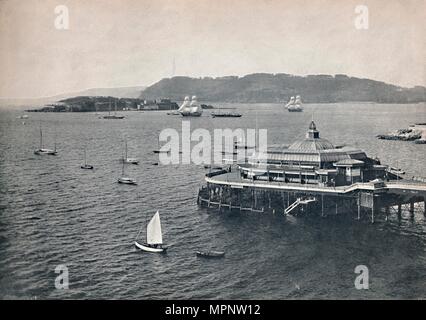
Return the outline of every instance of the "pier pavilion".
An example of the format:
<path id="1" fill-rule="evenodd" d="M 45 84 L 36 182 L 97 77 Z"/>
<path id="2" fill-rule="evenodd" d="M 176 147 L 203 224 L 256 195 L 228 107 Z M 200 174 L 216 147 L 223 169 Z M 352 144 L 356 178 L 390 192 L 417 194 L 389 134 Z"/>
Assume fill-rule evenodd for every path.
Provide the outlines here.
<path id="1" fill-rule="evenodd" d="M 324 186 L 333 186 L 350 185 L 357 182 L 367 182 L 376 179 L 386 179 L 388 174 L 386 166 L 381 165 L 377 159 L 372 159 L 367 156 L 364 151 L 348 147 L 336 147 L 326 139 L 320 138 L 320 134 L 316 127 L 313 120 L 309 126 L 305 139 L 296 141 L 287 148 L 273 147 L 268 149 L 267 153 L 263 154 L 255 154 L 248 159 L 247 163 L 238 165 L 243 179 L 278 181 L 305 184 L 316 184 Z"/>

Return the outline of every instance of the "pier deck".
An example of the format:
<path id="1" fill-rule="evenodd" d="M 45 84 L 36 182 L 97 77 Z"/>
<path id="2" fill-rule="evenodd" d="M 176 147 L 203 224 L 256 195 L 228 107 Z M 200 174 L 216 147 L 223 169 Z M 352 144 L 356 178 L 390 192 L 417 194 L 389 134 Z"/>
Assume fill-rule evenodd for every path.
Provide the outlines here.
<path id="1" fill-rule="evenodd" d="M 271 211 L 286 214 L 295 212 L 295 214 L 311 212 L 320 212 L 322 216 L 333 214 L 356 212 L 358 220 L 366 211 L 374 224 L 376 215 L 383 212 L 387 221 L 389 213 L 397 213 L 399 219 L 406 208 L 413 218 L 416 210 L 421 210 L 426 218 L 426 183 L 412 180 L 397 180 L 380 183 L 374 182 L 360 182 L 345 186 L 326 186 L 311 184 L 303 184 L 274 181 L 251 180 L 242 178 L 239 171 L 228 172 L 224 170 L 207 174 L 205 178 L 207 185 L 200 189 L 197 200 L 200 205 L 208 207 L 215 207 L 221 210 L 225 209 L 232 210 L 259 212 Z M 300 201 L 300 199 L 314 197 L 317 201 Z M 298 206 L 291 207 L 296 201 Z"/>

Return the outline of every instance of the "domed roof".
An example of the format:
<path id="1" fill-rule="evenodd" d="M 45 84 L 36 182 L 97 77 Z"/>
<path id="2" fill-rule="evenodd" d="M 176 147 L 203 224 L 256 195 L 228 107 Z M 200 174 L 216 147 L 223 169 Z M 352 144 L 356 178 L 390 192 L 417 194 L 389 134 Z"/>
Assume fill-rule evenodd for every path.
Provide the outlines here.
<path id="1" fill-rule="evenodd" d="M 328 140 L 319 138 L 314 139 L 308 138 L 306 139 L 294 142 L 293 144 L 289 146 L 290 151 L 291 150 L 304 151 L 317 151 L 321 150 L 334 149 L 334 146 Z"/>
<path id="2" fill-rule="evenodd" d="M 297 141 L 290 145 L 288 149 L 291 150 L 306 152 L 309 151 L 317 151 L 321 150 L 334 149 L 333 144 L 327 140 L 319 137 L 319 131 L 317 131 L 314 121 L 312 121 L 309 126 L 309 130 L 308 131 L 305 139 Z"/>

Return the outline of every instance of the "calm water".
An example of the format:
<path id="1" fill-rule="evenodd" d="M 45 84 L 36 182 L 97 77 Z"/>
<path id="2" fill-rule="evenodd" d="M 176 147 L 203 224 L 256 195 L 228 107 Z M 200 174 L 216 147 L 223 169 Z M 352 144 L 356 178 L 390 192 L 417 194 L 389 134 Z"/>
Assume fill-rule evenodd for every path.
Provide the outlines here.
<path id="1" fill-rule="evenodd" d="M 99 120 L 95 114 L 51 114 L 31 113 L 29 120 L 16 119 L 19 113 L 2 111 L 0 115 L 0 298 L 155 299 L 229 299 L 238 298 L 261 299 L 336 298 L 426 298 L 426 220 L 418 213 L 413 222 L 405 215 L 402 220 L 380 221 L 373 225 L 366 220 L 359 222 L 347 217 L 316 219 L 257 213 L 223 214 L 198 208 L 196 202 L 197 189 L 202 185 L 205 170 L 202 166 L 188 165 L 152 166 L 159 159 L 151 151 L 157 148 L 158 132 L 164 128 L 181 128 L 182 118 L 160 112 L 128 113 L 125 120 Z M 280 105 L 231 105 L 244 115 L 239 119 L 212 119 L 207 112 L 200 118 L 191 119 L 191 128 L 255 128 L 257 115 L 259 128 L 267 128 L 269 143 L 289 143 L 304 136 L 313 114 L 321 136 L 337 144 L 346 144 L 362 148 L 372 157 L 378 156 L 384 163 L 404 168 L 409 176 L 425 176 L 426 145 L 374 139 L 375 135 L 406 126 L 415 122 L 426 122 L 426 107 L 422 105 L 376 105 L 372 104 L 306 105 L 304 113 L 285 113 Z M 145 254 L 135 250 L 133 242 L 140 227 L 158 208 L 161 215 L 165 240 L 171 247 L 166 255 Z M 136 186 L 117 185 L 116 178 L 122 173 L 119 159 L 123 152 L 123 137 L 128 139 L 129 156 L 140 158 L 140 166 L 129 166 L 126 172 L 140 183 Z M 366 264 L 370 271 L 370 290 L 359 291 L 354 288 L 355 265 Z M 33 153 L 39 142 L 39 120 L 42 120 L 45 147 L 53 147 L 56 135 L 59 156 L 36 157 Z M 55 267 L 63 263 L 69 268 L 70 288 L 64 291 L 54 289 Z M 219 260 L 205 260 L 195 257 L 194 250 L 213 248 L 226 251 L 226 256 Z M 80 169 L 85 143 L 89 162 L 96 167 L 93 172 Z"/>

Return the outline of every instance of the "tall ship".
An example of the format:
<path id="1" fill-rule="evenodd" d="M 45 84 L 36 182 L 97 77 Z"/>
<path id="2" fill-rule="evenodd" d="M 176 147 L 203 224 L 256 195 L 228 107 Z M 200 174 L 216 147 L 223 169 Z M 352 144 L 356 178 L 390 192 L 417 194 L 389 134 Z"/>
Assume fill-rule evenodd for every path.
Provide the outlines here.
<path id="1" fill-rule="evenodd" d="M 111 115 L 111 101 L 109 104 L 109 110 L 108 115 L 104 116 L 103 115 L 103 119 L 124 119 L 124 116 L 120 115 L 118 115 L 116 114 L 117 110 L 117 103 L 115 100 L 115 110 L 113 115 Z"/>
<path id="2" fill-rule="evenodd" d="M 301 97 L 300 95 L 297 95 L 296 98 L 293 96 L 291 97 L 289 102 L 285 106 L 289 112 L 302 112 L 303 110 L 302 104 Z"/>
<path id="3" fill-rule="evenodd" d="M 186 116 L 197 117 L 201 116 L 203 111 L 201 106 L 198 102 L 196 96 L 192 96 L 191 102 L 189 96 L 186 96 L 181 106 L 178 110 L 178 111 L 182 116 Z"/>

